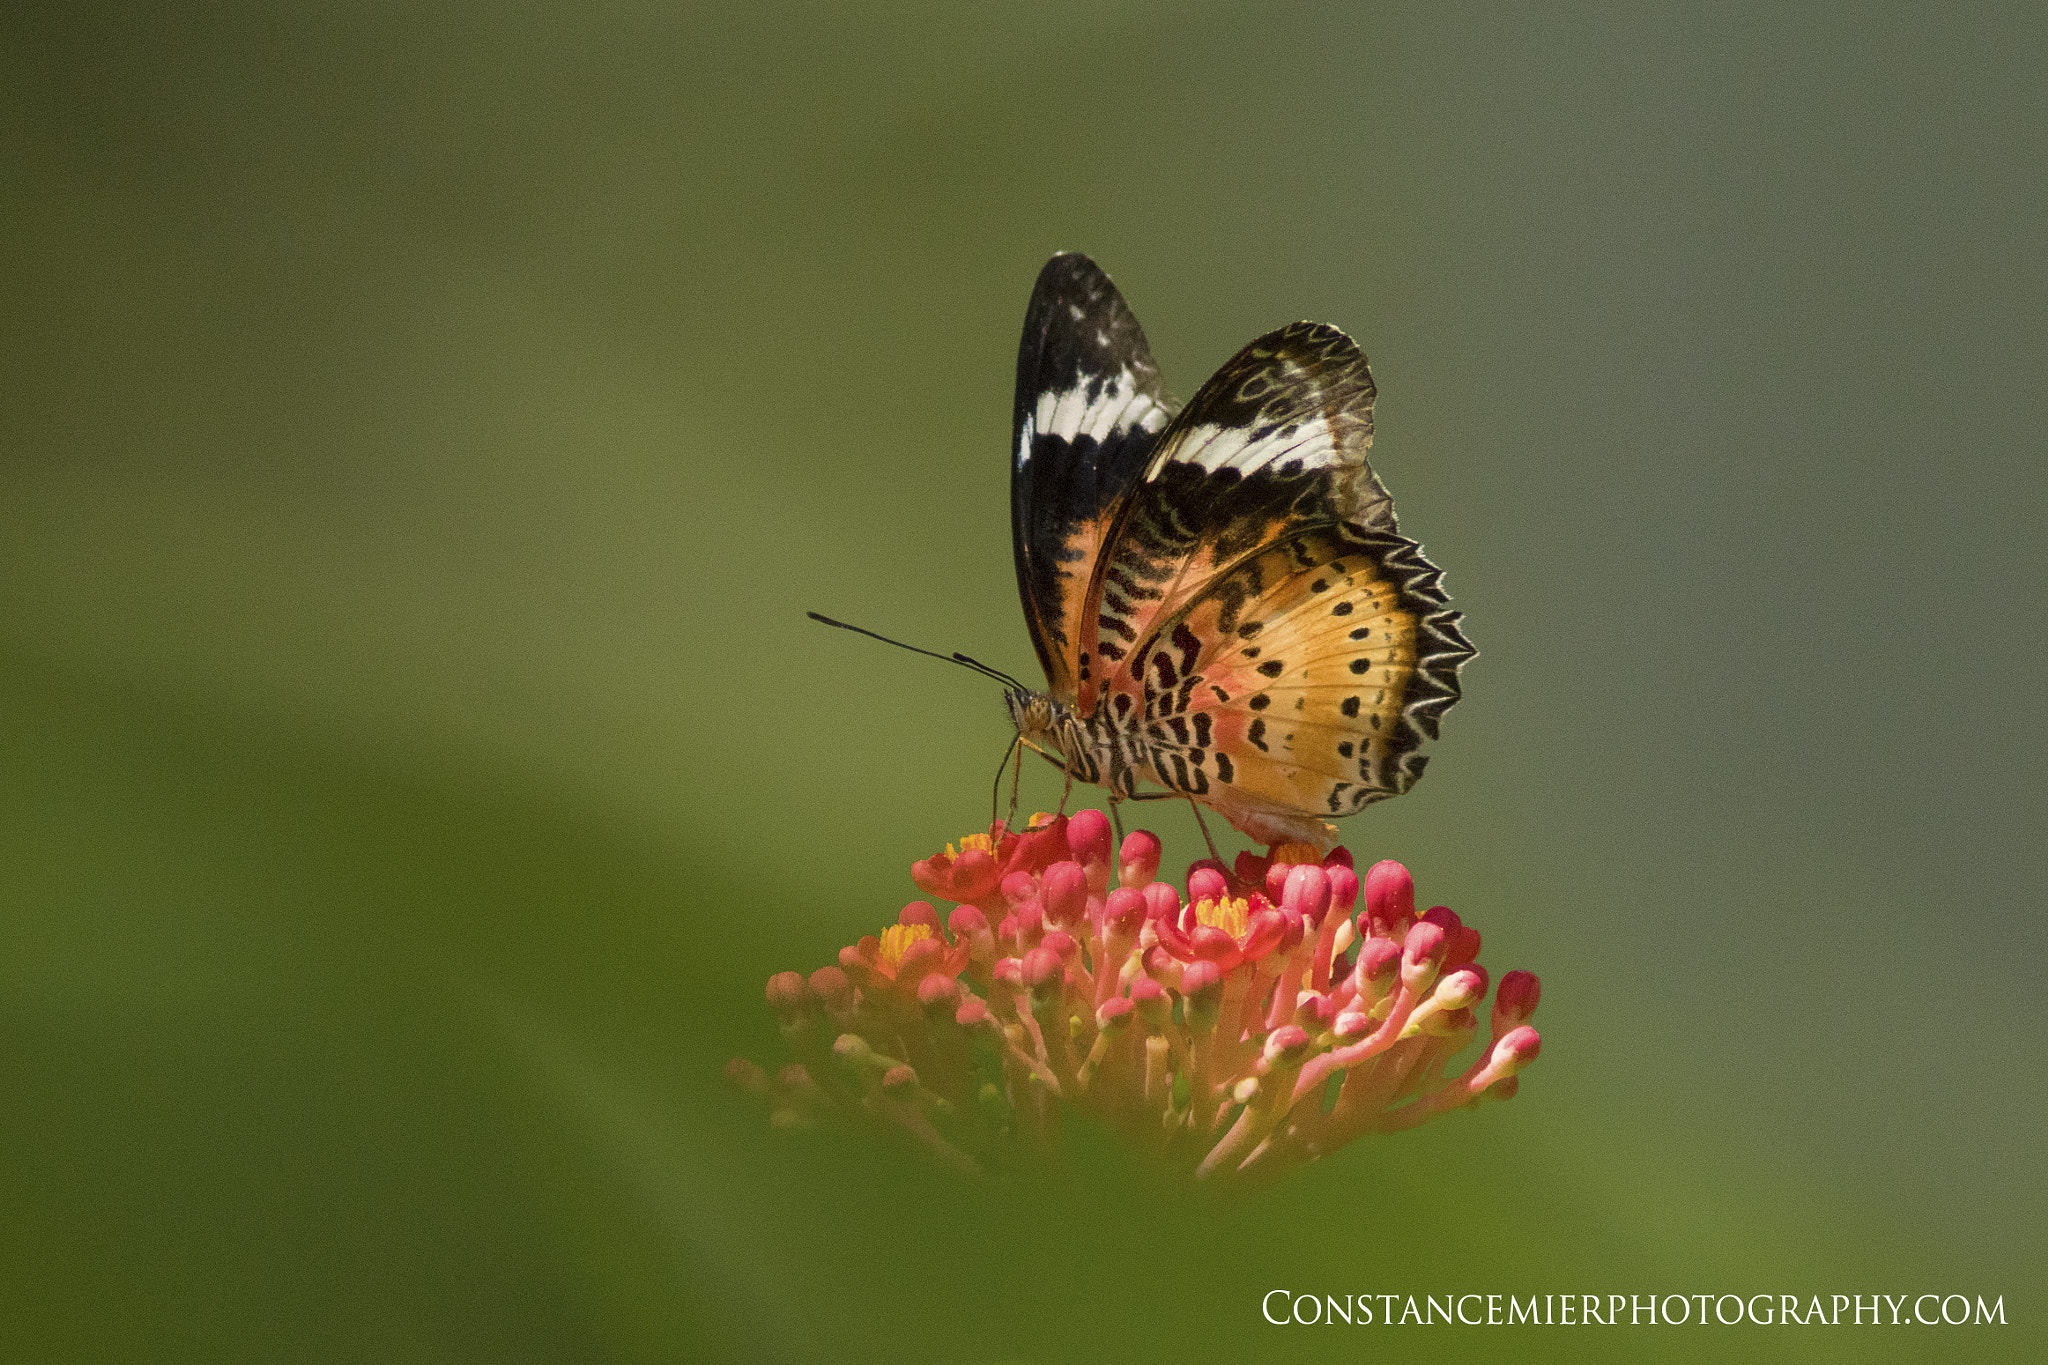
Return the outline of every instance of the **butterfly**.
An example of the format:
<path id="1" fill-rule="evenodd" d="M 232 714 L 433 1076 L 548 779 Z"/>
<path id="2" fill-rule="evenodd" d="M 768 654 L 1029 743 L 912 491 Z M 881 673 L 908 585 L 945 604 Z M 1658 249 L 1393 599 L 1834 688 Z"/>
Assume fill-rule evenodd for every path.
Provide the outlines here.
<path id="1" fill-rule="evenodd" d="M 1460 697 L 1459 668 L 1475 654 L 1421 546 L 1399 533 L 1391 498 L 1367 462 L 1375 389 L 1363 353 L 1340 329 L 1295 322 L 1251 341 L 1180 408 L 1166 395 L 1140 325 L 1107 275 L 1083 254 L 1056 254 L 1040 272 L 1027 312 L 1017 365 L 1012 480 L 1013 543 L 1020 596 L 1047 688 L 1012 687 L 1005 696 L 1020 742 L 1119 800 L 1180 796 L 1210 807 L 1255 841 L 1331 847 L 1336 829 L 1325 820 L 1405 792 L 1421 777 L 1443 713 Z"/>

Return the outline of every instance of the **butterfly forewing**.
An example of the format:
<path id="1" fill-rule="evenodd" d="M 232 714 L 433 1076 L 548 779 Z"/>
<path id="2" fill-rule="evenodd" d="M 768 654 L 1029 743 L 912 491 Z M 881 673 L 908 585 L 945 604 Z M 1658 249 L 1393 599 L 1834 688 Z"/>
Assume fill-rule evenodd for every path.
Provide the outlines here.
<path id="1" fill-rule="evenodd" d="M 1107 276 L 1083 255 L 1055 255 L 1041 272 L 1029 307 L 1019 353 L 1015 407 L 1012 485 L 1013 534 L 1020 593 L 1051 695 L 1074 703 L 1099 672 L 1085 646 L 1093 625 L 1087 618 L 1091 572 L 1098 566 L 1107 537 L 1174 408 L 1164 393 L 1142 329 Z"/>
<path id="2" fill-rule="evenodd" d="M 1248 344 L 1206 383 L 1181 418 L 1158 443 L 1144 476 L 1156 483 L 1178 464 L 1190 475 L 1219 476 L 1212 488 L 1227 486 L 1230 478 L 1314 488 L 1328 500 L 1327 514 L 1366 525 L 1393 525 L 1392 501 L 1371 470 L 1364 453 L 1371 446 L 1374 387 L 1364 356 L 1353 341 L 1335 326 L 1303 322 L 1279 329 Z"/>

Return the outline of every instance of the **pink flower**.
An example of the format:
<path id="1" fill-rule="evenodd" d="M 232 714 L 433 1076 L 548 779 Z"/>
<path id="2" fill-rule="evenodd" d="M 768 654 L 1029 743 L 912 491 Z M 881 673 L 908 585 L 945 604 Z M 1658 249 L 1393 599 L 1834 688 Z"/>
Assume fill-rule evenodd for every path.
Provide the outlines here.
<path id="1" fill-rule="evenodd" d="M 1343 848 L 1321 859 L 1304 846 L 1241 855 L 1230 870 L 1206 859 L 1190 867 L 1185 895 L 1158 879 L 1160 840 L 1138 831 L 1113 850 L 1107 817 L 1091 809 L 1071 817 L 1038 817 L 1022 834 L 995 827 L 912 867 L 918 887 L 957 906 L 944 920 L 929 902 L 911 902 L 892 927 L 840 951 L 838 966 L 772 977 L 767 994 L 796 1060 L 774 1075 L 736 1059 L 728 1078 L 767 1104 L 776 1126 L 808 1126 L 835 1116 L 884 1124 L 960 1170 L 980 1172 L 1051 1151 L 1063 1110 L 1080 1110 L 1203 1180 L 1265 1178 L 1328 1154 L 1363 1134 L 1398 1131 L 1484 1099 L 1511 1098 L 1541 1042 L 1527 1022 L 1540 994 L 1535 976 L 1517 971 L 1502 976 L 1477 1057 L 1455 1060 L 1482 1033 L 1479 1012 L 1493 981 L 1477 960 L 1481 937 L 1444 906 L 1416 914 L 1413 879 L 1398 862 L 1379 862 L 1359 878 Z"/>

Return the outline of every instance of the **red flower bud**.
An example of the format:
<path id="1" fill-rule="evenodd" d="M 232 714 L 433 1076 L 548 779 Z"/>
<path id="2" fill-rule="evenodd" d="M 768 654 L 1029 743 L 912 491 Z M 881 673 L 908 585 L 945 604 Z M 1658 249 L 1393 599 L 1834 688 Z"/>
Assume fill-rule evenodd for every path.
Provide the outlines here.
<path id="1" fill-rule="evenodd" d="M 1222 900 L 1228 896 L 1228 882 L 1224 873 L 1210 860 L 1192 865 L 1188 878 L 1188 902 L 1192 904 L 1205 900 Z"/>
<path id="2" fill-rule="evenodd" d="M 1540 981 L 1534 973 L 1518 970 L 1507 973 L 1501 980 L 1496 995 L 1492 1018 L 1495 1034 L 1502 1034 L 1531 1017 L 1540 999 Z"/>
<path id="3" fill-rule="evenodd" d="M 1399 940 L 1404 937 L 1414 916 L 1414 889 L 1412 877 L 1404 866 L 1394 860 L 1385 860 L 1370 868 L 1363 881 L 1363 895 L 1366 902 L 1367 922 L 1360 925 L 1361 931 Z"/>
<path id="4" fill-rule="evenodd" d="M 1155 879 L 1160 864 L 1162 849 L 1159 839 L 1148 831 L 1136 831 L 1126 837 L 1120 849 L 1118 878 L 1120 886 L 1142 890 Z"/>
<path id="5" fill-rule="evenodd" d="M 1057 862 L 1047 868 L 1040 878 L 1040 896 L 1047 924 L 1064 927 L 1076 925 L 1085 914 L 1088 889 L 1087 873 L 1081 865 L 1073 862 Z"/>
<path id="6" fill-rule="evenodd" d="M 1107 889 L 1112 838 L 1109 819 L 1099 810 L 1085 809 L 1071 818 L 1066 829 L 1066 841 L 1071 859 L 1085 869 L 1090 890 L 1098 895 Z"/>
<path id="7" fill-rule="evenodd" d="M 1173 921 L 1179 914 L 1181 903 L 1179 896 L 1169 884 L 1154 881 L 1142 889 L 1148 919 Z"/>
<path id="8" fill-rule="evenodd" d="M 1104 914 L 1104 925 L 1110 932 L 1123 937 L 1135 937 L 1146 918 L 1145 899 L 1141 892 L 1125 887 L 1121 887 L 1108 894 Z"/>

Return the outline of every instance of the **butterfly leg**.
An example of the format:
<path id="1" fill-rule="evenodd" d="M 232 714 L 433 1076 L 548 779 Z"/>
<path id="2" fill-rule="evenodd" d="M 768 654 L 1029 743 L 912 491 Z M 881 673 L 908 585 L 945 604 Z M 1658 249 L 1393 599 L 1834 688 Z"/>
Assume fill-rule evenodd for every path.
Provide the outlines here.
<path id="1" fill-rule="evenodd" d="M 991 798 L 991 813 L 990 832 L 992 839 L 1000 808 L 1000 797 L 1001 781 L 1017 742 L 1013 740 L 998 768 L 992 787 Z"/>
<path id="2" fill-rule="evenodd" d="M 1216 847 L 1200 812 L 1200 805 L 1189 796 L 1190 806 L 1212 856 L 1220 865 L 1224 863 Z"/>
<path id="3" fill-rule="evenodd" d="M 1006 830 L 1014 821 L 1021 781 L 1022 755 L 1018 752 L 1022 738 L 1014 738 L 1006 751 L 1005 757 L 997 772 L 992 793 L 992 816 L 990 834 L 992 841 L 997 841 L 997 825 L 1001 824 Z M 1012 758 L 1016 759 L 1008 817 L 1003 822 L 997 819 L 996 812 L 999 808 L 1001 781 L 1005 767 L 1009 766 Z"/>

